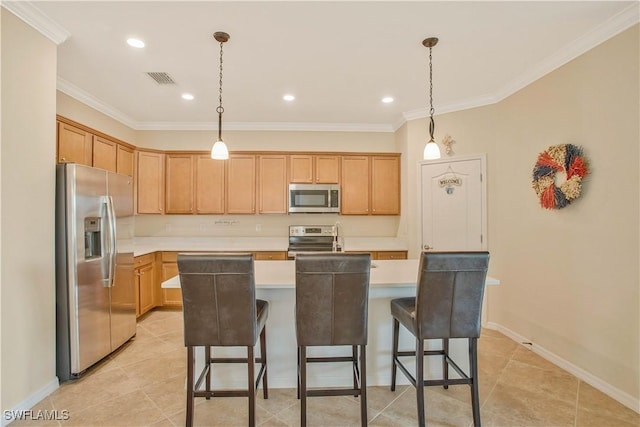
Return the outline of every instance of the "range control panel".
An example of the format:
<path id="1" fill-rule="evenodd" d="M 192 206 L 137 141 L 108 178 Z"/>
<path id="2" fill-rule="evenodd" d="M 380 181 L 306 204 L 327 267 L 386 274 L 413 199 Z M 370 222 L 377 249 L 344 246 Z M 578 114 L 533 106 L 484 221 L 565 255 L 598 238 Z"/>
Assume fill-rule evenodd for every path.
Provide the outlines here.
<path id="1" fill-rule="evenodd" d="M 289 236 L 334 236 L 334 226 L 289 226 Z"/>

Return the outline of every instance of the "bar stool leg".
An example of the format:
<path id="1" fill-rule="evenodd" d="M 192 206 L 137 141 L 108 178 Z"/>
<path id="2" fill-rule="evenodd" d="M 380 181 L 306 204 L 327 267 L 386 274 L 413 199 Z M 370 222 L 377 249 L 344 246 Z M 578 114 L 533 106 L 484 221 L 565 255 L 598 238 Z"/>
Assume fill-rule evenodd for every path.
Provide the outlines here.
<path id="1" fill-rule="evenodd" d="M 248 378 L 248 391 L 249 413 L 249 427 L 255 427 L 255 374 L 254 370 L 255 366 L 254 350 L 252 346 L 247 346 Z"/>
<path id="2" fill-rule="evenodd" d="M 261 349 L 260 349 L 262 364 L 261 364 L 264 370 L 262 379 L 263 389 L 263 398 L 268 400 L 268 379 L 267 377 L 268 373 L 267 362 L 266 339 L 266 325 L 261 332 L 260 337 L 260 343 Z"/>
<path id="3" fill-rule="evenodd" d="M 424 340 L 417 338 L 416 361 L 416 396 L 417 400 L 418 422 L 420 427 L 425 427 L 424 398 Z"/>
<path id="4" fill-rule="evenodd" d="M 444 383 L 443 387 L 444 389 L 448 389 L 449 369 L 447 358 L 449 354 L 449 339 L 445 338 L 442 340 L 443 352 L 444 352 L 443 359 L 443 379 L 445 383 Z"/>
<path id="5" fill-rule="evenodd" d="M 355 391 L 358 387 L 358 346 L 352 346 L 352 359 L 353 387 Z M 359 395 L 356 393 L 354 393 L 354 397 L 356 397 Z"/>
<path id="6" fill-rule="evenodd" d="M 204 357 L 205 361 L 205 366 L 209 368 L 207 371 L 206 378 L 206 386 L 205 390 L 208 392 L 212 391 L 211 390 L 211 347 L 207 346 L 205 346 L 205 353 Z M 206 400 L 210 400 L 210 396 L 206 396 Z"/>
<path id="7" fill-rule="evenodd" d="M 300 370 L 300 389 L 301 411 L 301 427 L 306 427 L 306 400 L 307 396 L 306 373 L 306 346 L 299 346 Z"/>
<path id="8" fill-rule="evenodd" d="M 481 427 L 479 396 L 478 377 L 477 354 L 477 338 L 469 338 L 469 360 L 471 383 L 471 393 L 474 427 Z"/>
<path id="9" fill-rule="evenodd" d="M 194 400 L 194 352 L 192 346 L 187 346 L 187 373 L 186 414 L 186 418 L 185 427 L 193 427 Z"/>
<path id="10" fill-rule="evenodd" d="M 366 427 L 368 421 L 367 414 L 367 408 L 366 369 L 366 346 L 362 345 L 360 347 L 360 384 L 361 390 L 360 388 L 361 396 L 360 394 L 361 404 L 361 426 Z"/>
<path id="11" fill-rule="evenodd" d="M 391 367 L 392 371 L 391 382 L 391 391 L 395 391 L 396 387 L 396 381 L 397 367 L 396 362 L 398 355 L 399 328 L 399 322 L 395 317 L 393 320 L 393 332 L 392 355 L 392 362 Z"/>

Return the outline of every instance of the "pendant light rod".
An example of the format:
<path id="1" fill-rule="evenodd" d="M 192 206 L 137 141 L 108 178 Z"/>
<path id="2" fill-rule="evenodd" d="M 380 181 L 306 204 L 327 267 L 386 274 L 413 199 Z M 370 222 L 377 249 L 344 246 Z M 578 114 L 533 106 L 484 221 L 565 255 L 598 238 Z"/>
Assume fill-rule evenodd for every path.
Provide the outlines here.
<path id="1" fill-rule="evenodd" d="M 430 138 L 425 147 L 423 159 L 437 159 L 441 157 L 439 148 L 434 138 L 435 128 L 434 116 L 435 110 L 433 106 L 433 77 L 432 54 L 432 48 L 438 43 L 439 39 L 435 37 L 429 37 L 422 41 L 423 46 L 429 48 L 429 100 L 430 104 L 429 115 L 429 134 Z"/>
<path id="2" fill-rule="evenodd" d="M 218 114 L 218 138 L 212 149 L 211 157 L 215 159 L 221 159 L 223 160 L 228 159 L 228 150 L 222 138 L 222 115 L 224 111 L 222 104 L 223 98 L 222 99 L 223 67 L 223 44 L 228 41 L 230 37 L 228 33 L 224 32 L 215 32 L 213 35 L 214 39 L 219 42 L 220 46 L 219 69 L 219 104 L 216 110 Z"/>

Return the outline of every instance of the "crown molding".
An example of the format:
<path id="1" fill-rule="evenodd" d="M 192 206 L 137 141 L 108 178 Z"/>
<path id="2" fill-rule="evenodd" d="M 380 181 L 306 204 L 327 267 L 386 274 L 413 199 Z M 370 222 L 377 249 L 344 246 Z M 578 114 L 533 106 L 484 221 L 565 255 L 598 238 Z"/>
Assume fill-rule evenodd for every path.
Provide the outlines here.
<path id="1" fill-rule="evenodd" d="M 114 119 L 135 130 L 137 129 L 137 122 L 132 119 L 124 113 L 117 109 L 102 101 L 92 95 L 69 82 L 59 77 L 57 79 L 57 90 L 62 92 L 92 108 Z"/>
<path id="2" fill-rule="evenodd" d="M 18 17 L 52 41 L 57 45 L 62 43 L 69 38 L 71 34 L 65 29 L 46 15 L 29 1 L 1 1 L 0 5 Z"/>
<path id="3" fill-rule="evenodd" d="M 395 132 L 393 126 L 385 124 L 347 123 L 343 124 L 337 123 L 316 123 L 310 122 L 306 123 L 268 122 L 224 122 L 224 129 L 228 131 L 307 131 L 330 132 Z M 218 129 L 217 123 L 181 122 L 139 122 L 136 126 L 135 130 L 198 130 L 213 131 Z"/>
<path id="4" fill-rule="evenodd" d="M 559 51 L 543 60 L 537 66 L 508 83 L 495 93 L 495 102 L 499 102 L 537 80 L 597 46 L 632 26 L 640 22 L 640 2 L 636 1 L 621 11 L 590 31 L 567 45 Z"/>

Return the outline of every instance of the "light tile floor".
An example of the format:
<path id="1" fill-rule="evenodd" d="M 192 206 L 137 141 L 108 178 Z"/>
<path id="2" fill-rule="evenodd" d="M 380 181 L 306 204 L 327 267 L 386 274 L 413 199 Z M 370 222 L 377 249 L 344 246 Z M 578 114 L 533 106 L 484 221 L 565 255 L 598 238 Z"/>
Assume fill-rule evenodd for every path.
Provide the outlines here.
<path id="1" fill-rule="evenodd" d="M 186 353 L 182 339 L 182 311 L 153 311 L 139 321 L 137 335 L 134 340 L 93 368 L 79 380 L 66 383 L 36 406 L 32 410 L 69 411 L 69 419 L 62 421 L 14 421 L 11 426 L 32 425 L 47 426 L 183 426 L 185 419 L 185 395 Z M 484 330 L 479 345 L 481 418 L 484 426 L 587 426 L 609 427 L 640 426 L 640 416 L 592 387 L 495 331 Z M 394 394 L 386 387 L 368 387 L 368 414 L 370 426 L 417 426 L 415 391 L 411 386 L 400 386 Z M 468 386 L 452 386 L 447 390 L 434 386 L 426 389 L 427 425 L 432 426 L 471 426 L 472 421 Z M 308 399 L 308 425 L 313 426 L 356 426 L 360 424 L 358 399 L 351 397 L 326 397 Z M 247 426 L 247 398 L 215 398 L 210 400 L 196 399 L 195 426 Z M 269 389 L 269 400 L 262 399 L 262 393 L 258 393 L 257 424 L 265 427 L 299 425 L 299 406 L 295 389 Z"/>

